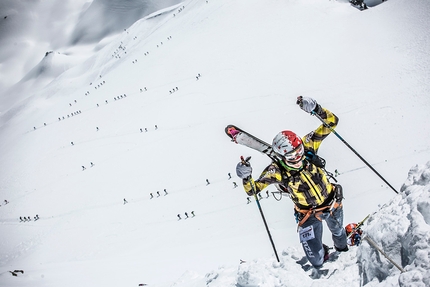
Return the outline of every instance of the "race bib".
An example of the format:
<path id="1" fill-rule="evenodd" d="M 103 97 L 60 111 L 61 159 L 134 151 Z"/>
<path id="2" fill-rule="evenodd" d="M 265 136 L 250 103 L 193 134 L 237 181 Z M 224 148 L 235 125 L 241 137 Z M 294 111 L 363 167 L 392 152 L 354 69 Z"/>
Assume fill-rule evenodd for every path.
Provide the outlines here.
<path id="1" fill-rule="evenodd" d="M 310 227 L 300 228 L 299 232 L 300 242 L 302 243 L 310 240 L 315 238 L 314 231 L 312 226 L 308 226 Z"/>

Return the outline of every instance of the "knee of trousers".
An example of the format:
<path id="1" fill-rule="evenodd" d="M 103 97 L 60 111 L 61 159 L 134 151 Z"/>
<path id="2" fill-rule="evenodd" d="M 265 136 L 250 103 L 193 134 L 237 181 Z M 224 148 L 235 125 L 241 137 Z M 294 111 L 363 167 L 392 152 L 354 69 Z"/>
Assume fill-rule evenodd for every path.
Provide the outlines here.
<path id="1" fill-rule="evenodd" d="M 333 232 L 332 233 L 333 236 L 337 237 L 341 237 L 346 235 L 345 231 L 343 230 L 345 229 L 339 229 L 337 230 L 336 230 Z"/>
<path id="2" fill-rule="evenodd" d="M 306 241 L 307 242 L 302 242 L 302 246 L 308 260 L 314 267 L 321 267 L 324 261 L 324 249 L 321 243 L 321 247 L 317 247 L 316 245 L 312 244 L 312 242 Z"/>

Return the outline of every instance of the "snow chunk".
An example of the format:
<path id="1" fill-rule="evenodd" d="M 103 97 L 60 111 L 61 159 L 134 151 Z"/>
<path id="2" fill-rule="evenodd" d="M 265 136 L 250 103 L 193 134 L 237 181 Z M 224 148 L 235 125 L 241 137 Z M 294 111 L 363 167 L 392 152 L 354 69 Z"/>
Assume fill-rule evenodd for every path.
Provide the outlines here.
<path id="1" fill-rule="evenodd" d="M 365 231 L 367 236 L 373 239 L 380 248 L 393 260 L 406 271 L 402 273 L 382 255 L 367 243 L 362 245 L 358 253 L 360 266 L 362 270 L 362 281 L 369 286 L 430 286 L 430 210 L 430 161 L 425 165 L 417 165 L 410 169 L 407 180 L 401 189 L 402 193 L 394 198 L 388 206 L 384 207 L 369 220 L 369 224 Z"/>

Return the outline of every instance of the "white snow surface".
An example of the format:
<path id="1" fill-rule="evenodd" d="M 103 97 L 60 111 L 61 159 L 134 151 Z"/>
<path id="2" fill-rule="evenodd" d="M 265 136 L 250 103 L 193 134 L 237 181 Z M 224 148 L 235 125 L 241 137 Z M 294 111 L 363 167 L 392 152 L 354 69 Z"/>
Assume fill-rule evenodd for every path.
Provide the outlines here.
<path id="1" fill-rule="evenodd" d="M 4 0 L 0 5 L 0 286 L 155 286 L 159 287 L 230 286 L 430 286 L 430 133 L 428 112 L 430 108 L 430 1 L 390 0 L 364 11 L 353 8 L 347 1 L 295 0 L 240 1 L 216 0 L 159 1 L 67 0 L 28 1 Z M 401 267 L 402 272 L 365 240 L 323 267 L 328 273 L 320 279 L 311 279 L 296 261 L 305 256 L 298 242 L 292 204 L 287 197 L 277 202 L 272 196 L 260 202 L 280 258 L 277 263 L 256 203 L 248 204 L 234 169 L 241 155 L 251 155 L 255 178 L 270 161 L 265 155 L 230 142 L 224 132 L 225 125 L 234 124 L 269 142 L 279 130 L 289 129 L 303 135 L 319 125 L 319 120 L 300 111 L 295 102 L 297 95 L 312 97 L 339 116 L 338 133 L 386 179 L 400 194 L 394 192 L 333 134 L 321 146 L 320 155 L 326 159 L 328 171 L 339 170 L 337 179 L 344 189 L 344 223 L 357 222 L 371 214 L 362 230 L 387 256 Z M 329 231 L 325 230 L 324 243 L 332 245 Z M 20 222 L 22 216 L 31 217 L 32 221 Z M 15 277 L 8 271 L 24 270 Z M 233 189 L 233 180 L 240 185 Z"/>

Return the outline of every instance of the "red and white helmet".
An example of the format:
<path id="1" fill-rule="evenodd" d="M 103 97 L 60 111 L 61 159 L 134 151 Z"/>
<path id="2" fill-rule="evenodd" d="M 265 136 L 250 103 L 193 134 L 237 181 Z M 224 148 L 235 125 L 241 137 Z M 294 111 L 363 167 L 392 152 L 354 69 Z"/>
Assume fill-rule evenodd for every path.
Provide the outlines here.
<path id="1" fill-rule="evenodd" d="M 304 153 L 304 149 L 303 144 L 301 138 L 291 131 L 286 130 L 277 134 L 273 140 L 272 145 L 273 150 L 277 153 L 284 157 L 287 162 L 295 163 L 299 162 L 302 158 Z"/>
<path id="2" fill-rule="evenodd" d="M 345 228 L 345 230 L 348 236 L 351 232 L 352 233 L 356 231 L 357 224 L 355 223 L 352 223 L 348 224 Z"/>

